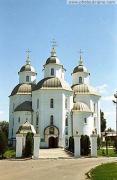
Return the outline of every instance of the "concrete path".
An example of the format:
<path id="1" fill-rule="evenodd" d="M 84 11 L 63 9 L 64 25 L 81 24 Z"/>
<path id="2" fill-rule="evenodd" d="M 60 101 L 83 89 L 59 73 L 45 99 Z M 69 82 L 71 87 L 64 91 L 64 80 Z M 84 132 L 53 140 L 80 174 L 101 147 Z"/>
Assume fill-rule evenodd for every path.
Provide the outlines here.
<path id="1" fill-rule="evenodd" d="M 55 158 L 54 159 L 58 158 L 56 159 L 61 158 L 72 158 L 72 155 L 64 150 L 63 148 L 57 148 L 53 149 L 41 149 L 39 150 L 39 154 L 41 159 L 48 159 L 46 158 L 51 159 Z"/>
<path id="2" fill-rule="evenodd" d="M 0 180 L 85 180 L 85 173 L 97 165 L 108 162 L 117 161 L 117 158 L 81 158 L 79 159 L 53 159 L 29 160 L 25 160 L 27 161 L 21 160 L 1 160 L 0 163 Z M 103 180 L 103 179 L 104 178 L 100 179 Z"/>

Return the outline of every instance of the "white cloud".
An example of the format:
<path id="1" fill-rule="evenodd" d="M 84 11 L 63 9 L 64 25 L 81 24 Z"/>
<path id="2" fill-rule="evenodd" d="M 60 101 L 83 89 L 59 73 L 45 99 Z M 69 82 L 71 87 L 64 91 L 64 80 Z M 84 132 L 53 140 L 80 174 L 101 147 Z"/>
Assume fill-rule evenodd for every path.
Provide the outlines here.
<path id="1" fill-rule="evenodd" d="M 5 113 L 4 112 L 4 111 L 0 110 L 0 115 Z"/>
<path id="2" fill-rule="evenodd" d="M 99 93 L 103 94 L 107 92 L 108 85 L 107 84 L 103 84 L 101 85 L 96 87 L 96 88 L 99 92 Z"/>

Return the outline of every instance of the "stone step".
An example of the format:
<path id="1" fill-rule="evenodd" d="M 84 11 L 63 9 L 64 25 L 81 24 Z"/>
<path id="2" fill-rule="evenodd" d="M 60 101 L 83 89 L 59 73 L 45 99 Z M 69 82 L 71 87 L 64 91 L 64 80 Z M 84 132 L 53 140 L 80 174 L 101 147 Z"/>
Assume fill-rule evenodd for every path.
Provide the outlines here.
<path id="1" fill-rule="evenodd" d="M 51 149 L 40 149 L 39 154 L 39 158 L 46 159 L 51 159 L 56 158 L 54 159 L 59 158 L 73 158 L 72 154 L 71 154 L 67 152 L 62 148 L 55 148 Z"/>

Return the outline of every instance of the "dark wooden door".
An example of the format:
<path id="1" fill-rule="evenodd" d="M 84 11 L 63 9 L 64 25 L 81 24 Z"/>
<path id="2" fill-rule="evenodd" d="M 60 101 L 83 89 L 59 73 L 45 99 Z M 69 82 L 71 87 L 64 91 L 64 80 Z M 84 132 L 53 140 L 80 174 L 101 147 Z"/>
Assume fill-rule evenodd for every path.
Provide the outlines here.
<path id="1" fill-rule="evenodd" d="M 57 148 L 58 146 L 58 138 L 52 137 L 50 137 L 49 140 L 49 148 Z"/>

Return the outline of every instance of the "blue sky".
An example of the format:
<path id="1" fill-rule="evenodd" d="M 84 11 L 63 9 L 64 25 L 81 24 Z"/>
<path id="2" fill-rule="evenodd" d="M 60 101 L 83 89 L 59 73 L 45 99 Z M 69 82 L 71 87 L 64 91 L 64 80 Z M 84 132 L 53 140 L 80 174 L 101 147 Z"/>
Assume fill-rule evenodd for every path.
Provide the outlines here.
<path id="1" fill-rule="evenodd" d="M 25 63 L 26 55 L 25 51 L 28 47 L 31 51 L 32 65 L 36 68 L 38 75 L 38 81 L 44 76 L 42 71 L 44 62 L 50 54 L 51 45 L 51 41 L 54 37 L 58 43 L 57 52 L 58 56 L 66 69 L 67 69 L 66 76 L 66 80 L 71 84 L 72 82 L 71 73 L 74 67 L 78 64 L 79 58 L 79 49 L 83 49 L 83 56 L 85 67 L 86 65 L 91 74 L 91 84 L 99 89 L 102 95 L 101 106 L 102 109 L 105 113 L 109 127 L 115 128 L 115 108 L 112 102 L 112 95 L 117 89 L 117 82 L 116 78 L 117 72 L 117 23 L 117 5 L 68 5 L 65 0 L 16 0 L 0 0 L 0 78 L 0 120 L 8 120 L 8 112 L 9 100 L 8 98 L 14 86 L 18 84 L 18 72 L 21 66 Z"/>

